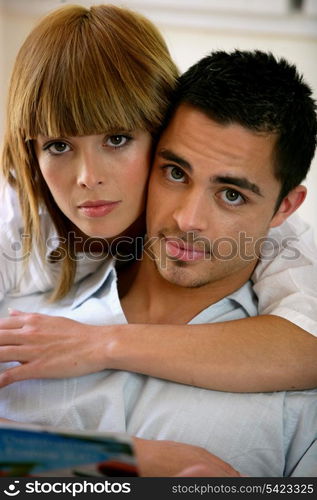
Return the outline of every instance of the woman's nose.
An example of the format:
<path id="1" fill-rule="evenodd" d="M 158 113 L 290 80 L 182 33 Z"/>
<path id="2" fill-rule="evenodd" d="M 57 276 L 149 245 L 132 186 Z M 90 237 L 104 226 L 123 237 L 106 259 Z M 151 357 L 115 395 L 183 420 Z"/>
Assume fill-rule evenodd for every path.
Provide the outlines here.
<path id="1" fill-rule="evenodd" d="M 78 176 L 78 183 L 81 187 L 89 189 L 94 189 L 98 186 L 104 184 L 104 167 L 98 164 L 98 159 L 93 155 L 86 154 L 82 156 L 80 168 Z"/>

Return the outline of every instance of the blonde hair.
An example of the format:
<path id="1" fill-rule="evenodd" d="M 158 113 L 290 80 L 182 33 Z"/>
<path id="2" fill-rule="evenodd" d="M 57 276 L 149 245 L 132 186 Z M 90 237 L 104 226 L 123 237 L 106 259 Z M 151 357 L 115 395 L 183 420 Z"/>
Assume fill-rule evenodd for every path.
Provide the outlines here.
<path id="1" fill-rule="evenodd" d="M 88 9 L 80 6 L 70 6 L 58 9 L 44 18 L 27 37 L 18 54 L 12 76 L 8 99 L 7 122 L 4 142 L 2 168 L 5 178 L 17 190 L 24 219 L 24 232 L 30 236 L 25 239 L 25 251 L 29 254 L 34 242 L 41 248 L 41 233 L 39 213 L 40 205 L 44 203 L 52 217 L 59 236 L 66 242 L 71 223 L 57 206 L 42 176 L 34 153 L 32 140 L 40 134 L 51 137 L 99 134 L 112 131 L 140 129 L 149 131 L 153 136 L 157 134 L 172 96 L 178 74 L 162 36 L 153 24 L 141 15 L 129 10 L 111 5 L 98 5 Z M 61 268 L 60 281 L 56 286 L 53 295 L 54 300 L 64 296 L 72 285 L 76 269 L 75 258 L 67 252 Z"/>

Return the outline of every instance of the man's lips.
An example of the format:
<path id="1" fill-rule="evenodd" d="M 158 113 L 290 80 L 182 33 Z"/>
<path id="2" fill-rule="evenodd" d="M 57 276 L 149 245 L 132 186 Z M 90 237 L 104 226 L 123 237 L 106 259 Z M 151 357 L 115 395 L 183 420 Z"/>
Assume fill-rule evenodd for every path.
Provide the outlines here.
<path id="1" fill-rule="evenodd" d="M 79 205 L 78 204 L 78 209 L 85 215 L 89 217 L 101 217 L 106 215 L 116 208 L 122 201 L 113 201 L 97 200 L 95 201 L 86 201 Z"/>
<path id="2" fill-rule="evenodd" d="M 172 258 L 186 262 L 192 261 L 196 261 L 206 259 L 204 258 L 210 259 L 210 252 L 200 247 L 196 247 L 183 241 L 176 238 L 172 238 L 166 237 L 165 239 L 167 255 Z"/>

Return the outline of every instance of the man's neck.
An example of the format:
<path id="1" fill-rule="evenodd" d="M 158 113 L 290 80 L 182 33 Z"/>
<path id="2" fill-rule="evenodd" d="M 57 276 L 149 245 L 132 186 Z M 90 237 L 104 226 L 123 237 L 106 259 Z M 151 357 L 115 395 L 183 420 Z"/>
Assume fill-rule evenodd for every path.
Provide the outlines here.
<path id="1" fill-rule="evenodd" d="M 122 308 L 129 323 L 176 324 L 183 324 L 187 323 L 208 306 L 222 299 L 241 287 L 249 278 L 255 266 L 251 266 L 240 272 L 238 276 L 234 275 L 198 288 L 188 288 L 175 285 L 165 280 L 159 273 L 152 259 L 145 255 L 142 260 L 136 262 L 130 267 L 119 272 L 118 281 L 119 292 Z"/>

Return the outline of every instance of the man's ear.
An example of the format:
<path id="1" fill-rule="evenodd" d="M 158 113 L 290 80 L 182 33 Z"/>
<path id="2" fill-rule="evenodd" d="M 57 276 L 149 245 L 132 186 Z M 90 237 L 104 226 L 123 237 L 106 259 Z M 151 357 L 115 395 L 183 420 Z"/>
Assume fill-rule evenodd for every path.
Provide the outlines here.
<path id="1" fill-rule="evenodd" d="M 282 201 L 277 211 L 274 215 L 270 223 L 270 227 L 276 227 L 283 223 L 294 211 L 296 211 L 306 198 L 307 191 L 306 187 L 302 185 L 298 185 L 292 190 L 288 194 Z"/>

